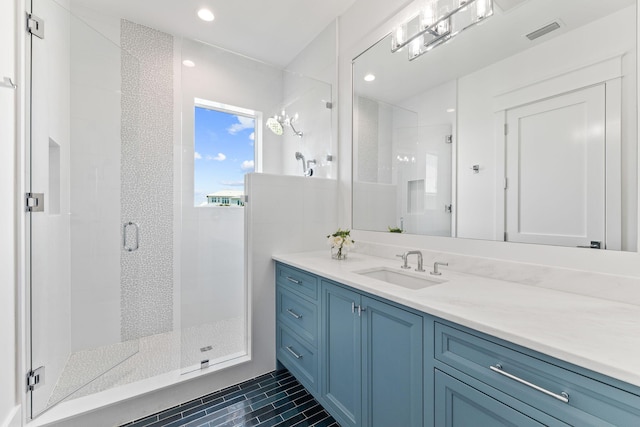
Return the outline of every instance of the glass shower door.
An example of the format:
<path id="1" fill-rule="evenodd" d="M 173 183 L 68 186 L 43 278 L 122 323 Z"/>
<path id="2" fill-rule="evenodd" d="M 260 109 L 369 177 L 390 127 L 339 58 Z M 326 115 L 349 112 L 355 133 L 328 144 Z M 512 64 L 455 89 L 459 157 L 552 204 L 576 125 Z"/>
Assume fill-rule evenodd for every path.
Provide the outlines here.
<path id="1" fill-rule="evenodd" d="M 140 244 L 134 212 L 124 212 L 120 203 L 124 191 L 123 178 L 136 172 L 123 170 L 121 159 L 126 152 L 125 138 L 135 138 L 136 128 L 134 118 L 123 122 L 123 105 L 135 103 L 138 98 L 132 86 L 121 84 L 122 64 L 126 62 L 135 75 L 135 60 L 118 46 L 118 40 L 110 40 L 52 0 L 32 0 L 32 13 L 46 22 L 44 38 L 31 35 L 31 85 L 30 144 L 28 156 L 28 191 L 40 195 L 37 209 L 27 214 L 30 315 L 30 364 L 39 381 L 30 394 L 30 414 L 33 418 L 66 398 L 73 398 L 100 391 L 117 384 L 124 368 L 129 358 L 138 352 L 138 339 L 123 340 L 127 336 L 121 307 L 126 296 L 121 285 L 125 281 L 134 281 L 139 277 L 138 264 L 130 261 Z"/>

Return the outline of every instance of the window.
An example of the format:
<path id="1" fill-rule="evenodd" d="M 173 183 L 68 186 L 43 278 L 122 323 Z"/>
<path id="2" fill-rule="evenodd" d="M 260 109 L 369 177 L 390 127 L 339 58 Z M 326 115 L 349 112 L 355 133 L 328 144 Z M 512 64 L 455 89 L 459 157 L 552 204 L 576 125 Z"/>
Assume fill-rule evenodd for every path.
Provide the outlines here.
<path id="1" fill-rule="evenodd" d="M 199 99 L 195 99 L 194 146 L 194 206 L 244 206 L 244 174 L 260 169 L 259 160 L 261 114 L 255 111 Z"/>

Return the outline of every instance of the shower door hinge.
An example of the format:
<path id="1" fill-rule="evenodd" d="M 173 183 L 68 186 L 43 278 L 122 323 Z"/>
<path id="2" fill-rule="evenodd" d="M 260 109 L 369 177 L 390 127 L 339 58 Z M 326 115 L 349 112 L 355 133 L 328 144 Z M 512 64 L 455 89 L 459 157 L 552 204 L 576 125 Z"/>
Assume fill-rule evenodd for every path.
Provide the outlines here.
<path id="1" fill-rule="evenodd" d="M 31 34 L 41 39 L 44 39 L 44 25 L 45 23 L 43 19 L 36 16 L 32 14 L 27 13 L 27 31 Z"/>
<path id="2" fill-rule="evenodd" d="M 453 212 L 453 208 L 452 204 L 448 204 L 446 205 L 445 206 L 445 213 L 451 213 Z"/>
<path id="3" fill-rule="evenodd" d="M 26 212 L 44 212 L 44 193 L 26 193 L 25 198 L 25 208 Z"/>
<path id="4" fill-rule="evenodd" d="M 42 366 L 32 371 L 29 371 L 26 376 L 26 381 L 27 391 L 32 391 L 41 386 L 44 385 L 45 376 L 45 368 L 46 367 Z"/>
<path id="5" fill-rule="evenodd" d="M 445 143 L 450 144 L 452 144 L 453 140 L 453 135 L 446 135 L 445 138 Z"/>

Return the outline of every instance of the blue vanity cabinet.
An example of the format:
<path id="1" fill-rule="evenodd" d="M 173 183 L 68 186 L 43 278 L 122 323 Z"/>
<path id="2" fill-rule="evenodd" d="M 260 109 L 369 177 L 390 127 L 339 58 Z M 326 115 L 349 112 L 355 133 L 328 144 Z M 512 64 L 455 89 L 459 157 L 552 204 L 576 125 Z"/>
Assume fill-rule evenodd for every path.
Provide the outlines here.
<path id="1" fill-rule="evenodd" d="M 473 388 L 461 381 L 439 370 L 435 370 L 435 425 L 439 427 L 488 426 L 518 426 L 525 427 L 546 425 L 525 415 L 489 396 Z"/>
<path id="2" fill-rule="evenodd" d="M 416 427 L 423 426 L 423 318 L 419 315 L 373 298 L 363 296 L 361 300 L 362 311 L 362 349 L 363 381 L 365 400 L 363 407 L 363 426 L 381 427 L 396 426 Z"/>
<path id="3" fill-rule="evenodd" d="M 640 388 L 440 318 L 434 317 L 284 264 L 276 263 L 276 356 L 343 427 L 425 427 L 543 426 L 640 427 Z"/>
<path id="4" fill-rule="evenodd" d="M 411 427 L 423 425 L 423 321 L 421 316 L 330 282 L 322 280 L 322 311 L 321 317 L 323 332 L 322 364 L 323 373 L 321 388 L 322 400 L 342 426 L 367 426 L 376 427 L 401 426 Z"/>
<path id="5" fill-rule="evenodd" d="M 360 303 L 360 295 L 356 292 L 326 281 L 322 281 L 322 312 L 321 316 L 322 340 L 322 354 L 323 376 L 321 382 L 321 395 L 327 409 L 338 421 L 342 427 L 355 426 L 363 426 L 362 419 L 362 369 L 361 322 L 356 310 Z"/>
<path id="6" fill-rule="evenodd" d="M 436 426 L 452 424 L 437 422 L 479 411 L 480 402 L 490 398 L 493 403 L 490 409 L 501 408 L 496 415 L 506 417 L 525 415 L 545 425 L 556 426 L 574 425 L 579 426 L 622 426 L 635 427 L 640 426 L 640 395 L 621 389 L 624 385 L 612 379 L 514 345 L 457 325 L 434 321 L 436 381 Z M 446 402 L 443 407 L 437 401 Z"/>
<path id="7" fill-rule="evenodd" d="M 279 361 L 312 393 L 319 391 L 320 363 L 318 344 L 320 334 L 319 323 L 319 285 L 317 276 L 302 271 L 279 263 L 276 268 L 276 354 Z"/>

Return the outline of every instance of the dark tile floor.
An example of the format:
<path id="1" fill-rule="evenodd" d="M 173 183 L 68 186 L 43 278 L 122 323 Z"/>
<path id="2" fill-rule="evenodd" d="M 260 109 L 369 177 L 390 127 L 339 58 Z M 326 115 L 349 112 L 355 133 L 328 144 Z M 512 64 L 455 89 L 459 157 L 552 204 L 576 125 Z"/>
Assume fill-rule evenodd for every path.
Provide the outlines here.
<path id="1" fill-rule="evenodd" d="M 337 423 L 286 369 L 267 374 L 166 410 L 148 417 L 125 424 L 121 427 L 265 427 L 285 426 L 306 427 L 340 427 Z"/>

